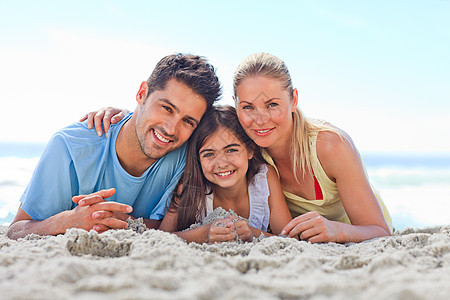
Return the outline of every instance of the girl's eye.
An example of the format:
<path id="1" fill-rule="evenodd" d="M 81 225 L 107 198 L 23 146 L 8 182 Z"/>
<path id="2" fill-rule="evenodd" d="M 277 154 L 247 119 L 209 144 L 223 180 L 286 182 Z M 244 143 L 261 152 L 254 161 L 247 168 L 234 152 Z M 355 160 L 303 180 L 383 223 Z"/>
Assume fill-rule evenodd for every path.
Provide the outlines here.
<path id="1" fill-rule="evenodd" d="M 227 153 L 231 153 L 239 151 L 236 149 L 229 149 L 228 148 Z"/>
<path id="2" fill-rule="evenodd" d="M 205 155 L 204 153 L 202 157 L 205 158 L 211 157 L 214 155 L 211 153 L 205 153 Z"/>

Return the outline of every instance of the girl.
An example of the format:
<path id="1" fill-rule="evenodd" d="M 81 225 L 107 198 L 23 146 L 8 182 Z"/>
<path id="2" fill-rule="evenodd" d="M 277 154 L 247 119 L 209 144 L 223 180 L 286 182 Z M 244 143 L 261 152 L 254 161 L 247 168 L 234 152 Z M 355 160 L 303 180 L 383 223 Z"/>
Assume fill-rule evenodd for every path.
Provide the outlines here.
<path id="1" fill-rule="evenodd" d="M 230 106 L 215 107 L 206 113 L 189 142 L 185 171 L 181 180 L 178 194 L 174 196 L 173 201 L 161 224 L 160 229 L 166 231 L 173 232 L 189 242 L 221 242 L 233 240 L 237 236 L 244 241 L 251 241 L 253 237 L 267 231 L 269 226 L 271 231 L 275 234 L 280 234 L 284 226 L 292 219 L 283 196 L 280 183 L 273 167 L 264 164 L 258 148 L 246 134 L 239 122 L 234 108 Z M 239 215 L 249 220 L 249 225 L 244 220 L 230 217 L 195 229 L 185 230 L 192 224 L 200 221 L 217 207 L 221 207 L 226 210 L 231 209 Z"/>

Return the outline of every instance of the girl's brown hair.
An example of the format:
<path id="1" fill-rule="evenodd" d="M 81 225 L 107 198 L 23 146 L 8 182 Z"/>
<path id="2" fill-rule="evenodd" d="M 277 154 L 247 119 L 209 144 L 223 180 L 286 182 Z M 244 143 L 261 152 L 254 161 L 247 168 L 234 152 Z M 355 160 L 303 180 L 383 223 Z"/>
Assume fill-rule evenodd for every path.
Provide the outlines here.
<path id="1" fill-rule="evenodd" d="M 205 202 L 207 194 L 213 192 L 213 187 L 203 174 L 200 162 L 199 151 L 209 137 L 215 133 L 219 127 L 223 127 L 229 130 L 246 146 L 247 150 L 253 152 L 253 157 L 249 160 L 248 169 L 246 175 L 249 184 L 258 171 L 263 161 L 259 148 L 247 135 L 238 120 L 235 108 L 231 106 L 213 106 L 213 108 L 204 115 L 199 125 L 189 140 L 185 169 L 184 173 L 180 181 L 181 187 L 174 196 L 170 209 L 178 211 L 177 230 L 183 230 L 194 224 L 199 216 L 206 212 L 206 206 Z"/>

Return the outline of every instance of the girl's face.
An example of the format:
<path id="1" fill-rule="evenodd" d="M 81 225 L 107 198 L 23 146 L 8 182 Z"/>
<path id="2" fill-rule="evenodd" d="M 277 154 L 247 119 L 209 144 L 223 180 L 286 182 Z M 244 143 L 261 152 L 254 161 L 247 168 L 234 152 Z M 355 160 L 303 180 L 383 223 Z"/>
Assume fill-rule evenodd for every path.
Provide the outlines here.
<path id="1" fill-rule="evenodd" d="M 220 126 L 213 135 L 207 138 L 204 144 L 199 151 L 199 157 L 203 173 L 208 181 L 223 188 L 228 188 L 237 186 L 240 182 L 246 184 L 246 175 L 248 167 L 248 160 L 252 158 L 253 153 L 248 151 L 244 143 L 242 143 L 232 131 L 221 126 Z"/>
<path id="2" fill-rule="evenodd" d="M 293 127 L 292 112 L 296 109 L 298 98 L 297 90 L 294 91 L 292 96 L 284 87 L 280 80 L 262 76 L 247 77 L 241 82 L 236 91 L 238 99 L 236 105 L 237 113 L 241 124 L 249 137 L 260 147 L 270 147 L 276 145 L 277 142 L 284 141 L 291 136 Z"/>

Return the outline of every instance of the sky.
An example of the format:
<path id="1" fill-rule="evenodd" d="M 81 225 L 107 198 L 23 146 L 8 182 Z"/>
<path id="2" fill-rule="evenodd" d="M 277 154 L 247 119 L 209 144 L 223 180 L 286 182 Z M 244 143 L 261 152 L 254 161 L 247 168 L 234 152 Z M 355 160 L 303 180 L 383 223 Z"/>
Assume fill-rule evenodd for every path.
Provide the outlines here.
<path id="1" fill-rule="evenodd" d="M 163 56 L 178 52 L 198 54 L 207 57 L 216 68 L 224 90 L 221 104 L 232 104 L 232 76 L 239 62 L 253 52 L 269 52 L 285 60 L 300 96 L 299 105 L 306 116 L 328 120 L 348 133 L 361 152 L 410 153 L 450 153 L 450 0 L 416 1 L 412 0 L 342 1 L 258 1 L 101 1 L 0 0 L 0 97 L 2 112 L 0 120 L 0 141 L 47 142 L 53 133 L 78 119 L 85 113 L 106 106 L 116 106 L 132 110 L 136 107 L 135 96 L 141 82 L 147 79 L 156 64 Z"/>

